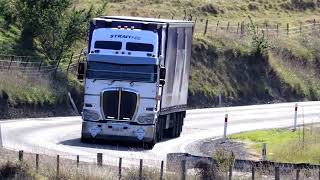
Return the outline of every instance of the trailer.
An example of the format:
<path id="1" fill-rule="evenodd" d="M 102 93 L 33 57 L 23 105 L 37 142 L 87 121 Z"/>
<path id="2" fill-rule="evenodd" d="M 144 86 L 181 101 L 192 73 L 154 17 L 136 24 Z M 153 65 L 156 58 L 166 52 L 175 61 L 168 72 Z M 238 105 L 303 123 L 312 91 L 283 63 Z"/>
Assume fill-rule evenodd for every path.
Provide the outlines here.
<path id="1" fill-rule="evenodd" d="M 194 23 L 187 21 L 118 16 L 102 16 L 92 20 L 90 24 L 87 60 L 83 63 L 79 63 L 78 72 L 78 78 L 84 81 L 84 105 L 82 115 L 82 123 L 81 142 L 87 142 L 95 139 L 108 141 L 118 140 L 142 142 L 150 147 L 164 138 L 175 138 L 180 136 L 186 112 L 187 104 L 189 73 Z"/>

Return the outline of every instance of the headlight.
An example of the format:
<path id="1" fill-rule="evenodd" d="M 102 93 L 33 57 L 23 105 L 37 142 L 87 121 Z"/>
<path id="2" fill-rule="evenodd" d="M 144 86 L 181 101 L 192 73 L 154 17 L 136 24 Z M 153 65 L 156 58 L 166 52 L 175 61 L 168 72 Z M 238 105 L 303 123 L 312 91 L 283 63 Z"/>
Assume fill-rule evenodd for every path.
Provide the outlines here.
<path id="1" fill-rule="evenodd" d="M 145 114 L 138 116 L 138 123 L 143 124 L 152 124 L 154 123 L 155 115 L 156 114 Z"/>
<path id="2" fill-rule="evenodd" d="M 100 114 L 97 112 L 93 110 L 84 109 L 83 112 L 83 119 L 85 120 L 94 121 L 98 121 L 100 118 Z"/>

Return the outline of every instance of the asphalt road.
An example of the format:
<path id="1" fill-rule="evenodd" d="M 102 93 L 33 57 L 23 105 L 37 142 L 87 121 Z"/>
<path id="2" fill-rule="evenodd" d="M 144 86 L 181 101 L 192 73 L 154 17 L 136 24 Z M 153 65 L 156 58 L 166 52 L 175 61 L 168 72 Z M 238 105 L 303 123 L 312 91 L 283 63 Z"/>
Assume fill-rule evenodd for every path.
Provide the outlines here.
<path id="1" fill-rule="evenodd" d="M 116 165 L 119 157 L 123 157 L 123 163 L 129 165 L 139 164 L 139 159 L 144 159 L 144 164 L 152 166 L 159 163 L 166 158 L 167 153 L 178 152 L 194 152 L 194 149 L 190 149 L 192 143 L 204 139 L 214 137 L 221 137 L 223 133 L 224 117 L 227 112 L 229 116 L 228 127 L 228 134 L 233 133 L 258 129 L 271 128 L 288 127 L 293 126 L 294 118 L 294 111 L 295 103 L 283 103 L 281 104 L 258 105 L 250 106 L 188 110 L 182 135 L 179 138 L 166 140 L 155 145 L 152 150 L 144 150 L 140 144 L 119 144 L 115 143 L 111 144 L 85 144 L 80 142 L 81 122 L 81 117 L 75 117 L 44 118 L 36 119 L 23 119 L 4 121 L 0 121 L 2 143 L 5 148 L 13 150 L 24 150 L 25 152 L 40 153 L 50 155 L 55 155 L 59 154 L 66 158 L 75 159 L 75 155 L 80 155 L 80 161 L 96 162 L 96 153 L 104 153 L 104 163 L 112 164 Z M 300 102 L 298 110 L 298 124 L 309 123 L 320 123 L 320 102 Z"/>

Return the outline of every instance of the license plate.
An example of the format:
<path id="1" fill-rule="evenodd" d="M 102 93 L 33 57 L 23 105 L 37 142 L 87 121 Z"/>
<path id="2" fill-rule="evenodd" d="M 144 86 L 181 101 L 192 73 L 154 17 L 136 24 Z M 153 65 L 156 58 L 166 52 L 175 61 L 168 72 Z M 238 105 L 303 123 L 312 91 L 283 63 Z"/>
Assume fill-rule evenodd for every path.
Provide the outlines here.
<path id="1" fill-rule="evenodd" d="M 117 124 L 113 124 L 112 127 L 112 131 L 119 132 L 124 131 L 124 129 L 128 129 L 128 126 L 127 125 Z"/>

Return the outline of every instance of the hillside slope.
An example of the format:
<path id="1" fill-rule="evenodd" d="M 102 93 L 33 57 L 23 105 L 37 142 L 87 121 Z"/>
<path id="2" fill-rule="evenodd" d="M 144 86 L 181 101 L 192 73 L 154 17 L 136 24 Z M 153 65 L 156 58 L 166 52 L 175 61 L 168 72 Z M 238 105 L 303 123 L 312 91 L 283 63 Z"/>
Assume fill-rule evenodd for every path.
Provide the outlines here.
<path id="1" fill-rule="evenodd" d="M 298 27 L 300 23 L 305 24 L 314 23 L 314 35 L 302 34 L 298 36 L 285 36 L 273 37 L 265 40 L 271 45 L 265 54 L 257 54 L 250 35 L 243 37 L 221 32 L 217 33 L 211 31 L 204 37 L 202 31 L 195 31 L 191 68 L 189 95 L 189 107 L 210 107 L 218 105 L 218 97 L 221 93 L 224 105 L 238 105 L 286 101 L 309 100 L 317 100 L 320 95 L 319 69 L 320 65 L 319 29 L 320 5 L 318 1 L 306 0 L 233 0 L 214 1 L 200 0 L 111 0 L 104 15 L 124 15 L 150 17 L 173 18 L 177 19 L 188 18 L 197 19 L 197 26 L 204 25 L 205 19 L 209 19 L 210 25 L 214 30 L 217 23 L 226 26 L 228 22 L 233 26 L 240 22 L 250 23 L 248 16 L 261 27 L 267 23 L 281 27 L 285 29 L 287 24 Z M 68 107 L 66 95 L 68 91 L 72 91 L 75 97 L 81 97 L 81 84 L 77 82 L 73 76 L 60 79 L 48 79 L 41 82 L 5 74 L 0 76 L 0 110 L 7 113 L 0 114 L 0 118 L 11 118 L 25 116 L 37 116 L 37 113 L 25 115 L 26 109 L 30 110 L 41 109 L 49 113 L 53 107 Z M 17 45 L 21 31 L 18 26 L 6 24 L 4 20 L 0 17 L 0 49 L 2 54 L 24 53 Z M 75 0 L 74 5 L 78 8 L 90 9 L 91 4 L 97 6 L 104 1 L 98 0 Z M 77 102 L 81 107 L 81 98 L 76 98 Z M 85 41 L 79 47 L 85 47 Z M 48 113 L 38 113 L 42 116 Z M 80 48 L 75 51 L 76 55 Z"/>

